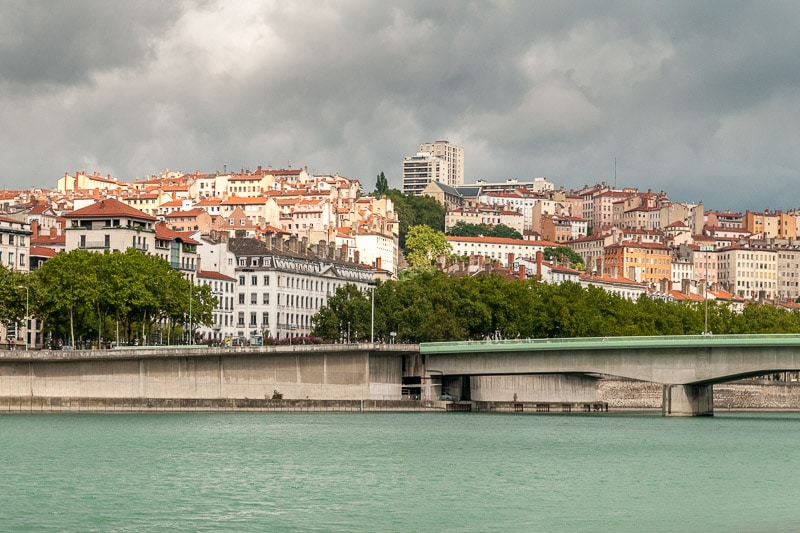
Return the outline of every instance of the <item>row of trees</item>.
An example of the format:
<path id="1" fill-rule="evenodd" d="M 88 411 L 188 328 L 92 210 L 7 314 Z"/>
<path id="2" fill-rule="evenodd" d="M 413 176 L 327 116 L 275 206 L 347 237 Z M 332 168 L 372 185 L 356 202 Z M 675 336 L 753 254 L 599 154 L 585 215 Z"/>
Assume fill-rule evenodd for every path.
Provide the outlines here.
<path id="1" fill-rule="evenodd" d="M 107 339 L 126 340 L 136 338 L 149 339 L 157 327 L 164 342 L 168 343 L 184 333 L 184 324 L 210 324 L 216 300 L 207 286 L 196 287 L 163 259 L 131 248 L 126 251 L 101 254 L 80 250 L 60 253 L 44 263 L 40 269 L 28 274 L 1 269 L 0 274 L 0 319 L 8 323 L 22 321 L 27 312 L 41 322 L 44 339 L 58 339 L 74 344 L 76 339 Z"/>
<path id="2" fill-rule="evenodd" d="M 475 339 L 490 337 L 520 338 L 591 337 L 659 335 L 697 335 L 704 331 L 707 305 L 709 330 L 716 334 L 776 333 L 800 333 L 800 313 L 787 311 L 768 305 L 749 304 L 741 314 L 724 303 L 708 302 L 675 303 L 643 297 L 636 301 L 631 301 L 593 286 L 585 288 L 576 283 L 548 284 L 533 280 L 507 280 L 497 275 L 459 278 L 431 270 L 417 270 L 414 275 L 402 281 L 390 281 L 377 285 L 374 296 L 374 337 L 389 342 L 391 332 L 395 332 L 398 341 L 423 342 Z M 352 340 L 369 340 L 372 326 L 372 295 L 349 286 L 339 289 L 314 318 L 314 334 L 332 340 L 345 338 L 349 327 Z"/>

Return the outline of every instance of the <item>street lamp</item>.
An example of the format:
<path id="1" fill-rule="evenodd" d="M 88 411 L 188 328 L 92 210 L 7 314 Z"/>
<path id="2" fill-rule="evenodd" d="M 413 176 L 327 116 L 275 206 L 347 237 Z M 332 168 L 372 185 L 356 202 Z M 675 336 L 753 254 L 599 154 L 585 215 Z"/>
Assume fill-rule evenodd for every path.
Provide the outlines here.
<path id="1" fill-rule="evenodd" d="M 371 336 L 370 340 L 371 344 L 374 344 L 374 328 L 375 306 L 375 287 L 374 284 L 371 288 Z"/>
<path id="2" fill-rule="evenodd" d="M 193 343 L 193 338 L 192 317 L 192 290 L 193 284 L 190 278 L 189 293 L 189 344 L 192 345 Z"/>
<path id="3" fill-rule="evenodd" d="M 25 331 L 25 350 L 28 351 L 29 347 L 29 322 L 30 318 L 29 311 L 29 288 L 26 286 L 21 286 L 21 285 L 17 288 L 25 289 L 26 293 L 26 308 Z"/>

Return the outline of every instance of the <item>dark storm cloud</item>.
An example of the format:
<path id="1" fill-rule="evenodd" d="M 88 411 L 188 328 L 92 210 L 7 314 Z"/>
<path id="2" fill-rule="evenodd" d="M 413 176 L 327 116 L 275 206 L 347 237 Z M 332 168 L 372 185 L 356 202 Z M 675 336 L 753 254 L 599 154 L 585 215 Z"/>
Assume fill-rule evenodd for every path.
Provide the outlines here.
<path id="1" fill-rule="evenodd" d="M 5 186 L 52 186 L 62 173 L 94 169 L 127 180 L 168 169 L 209 171 L 289 164 L 360 179 L 367 189 L 381 170 L 399 187 L 402 157 L 415 153 L 419 143 L 443 138 L 465 147 L 467 180 L 545 177 L 568 188 L 613 178 L 617 157 L 617 185 L 664 190 L 679 202 L 703 200 L 712 208 L 752 209 L 797 207 L 785 190 L 798 180 L 797 120 L 800 115 L 799 71 L 794 56 L 799 41 L 792 24 L 800 10 L 793 3 L 601 2 L 342 2 L 21 2 L 0 4 L 0 120 L 5 125 L 0 150 L 6 169 Z"/>
<path id="2" fill-rule="evenodd" d="M 103 2 L 80 0 L 65 2 L 25 1 L 3 3 L 0 24 L 0 81 L 13 87 L 35 88 L 40 85 L 53 85 L 66 86 L 88 82 L 94 73 L 112 69 L 134 66 L 148 59 L 150 46 L 155 39 L 170 26 L 178 12 L 176 2 Z"/>

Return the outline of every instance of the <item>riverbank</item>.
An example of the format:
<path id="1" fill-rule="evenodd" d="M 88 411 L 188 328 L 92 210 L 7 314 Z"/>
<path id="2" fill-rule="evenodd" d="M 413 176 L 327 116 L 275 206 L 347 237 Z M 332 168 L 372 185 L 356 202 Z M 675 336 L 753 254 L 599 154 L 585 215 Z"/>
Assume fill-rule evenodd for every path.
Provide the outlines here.
<path id="1" fill-rule="evenodd" d="M 0 397 L 0 412 L 268 412 L 418 412 L 453 411 L 537 413 L 653 412 L 661 410 L 662 388 L 660 384 L 630 381 L 604 380 L 598 384 L 598 401 L 574 403 L 532 402 L 461 402 L 394 400 L 353 400 L 271 399 L 245 398 L 241 399 L 153 398 L 96 398 L 17 396 Z M 714 385 L 714 408 L 716 412 L 757 411 L 800 411 L 800 382 L 747 381 Z"/>

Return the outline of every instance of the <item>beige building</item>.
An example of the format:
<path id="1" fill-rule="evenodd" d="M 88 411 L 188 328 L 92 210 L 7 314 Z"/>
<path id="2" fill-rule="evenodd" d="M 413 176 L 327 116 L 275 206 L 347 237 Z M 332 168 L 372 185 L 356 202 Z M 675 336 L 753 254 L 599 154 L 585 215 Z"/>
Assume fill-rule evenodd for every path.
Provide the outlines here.
<path id="1" fill-rule="evenodd" d="M 438 181 L 455 188 L 464 184 L 464 161 L 463 148 L 452 145 L 447 141 L 437 141 L 433 143 L 422 143 L 416 155 L 405 157 L 403 163 L 402 187 L 405 194 L 421 195 L 431 181 Z"/>
<path id="2" fill-rule="evenodd" d="M 67 220 L 65 248 L 67 252 L 76 249 L 84 249 L 92 251 L 123 251 L 132 247 L 152 254 L 155 243 L 155 229 L 156 217 L 141 212 L 115 199 L 108 198 L 63 215 Z"/>
<path id="3" fill-rule="evenodd" d="M 446 162 L 448 166 L 447 176 L 443 182 L 452 187 L 456 187 L 464 184 L 464 152 L 463 148 L 451 144 L 447 141 L 442 140 L 431 143 L 424 143 L 420 145 L 420 152 L 426 152 Z"/>
<path id="4" fill-rule="evenodd" d="M 775 250 L 745 248 L 740 246 L 731 246 L 718 251 L 718 276 L 720 284 L 730 293 L 745 299 L 774 299 L 778 290 L 778 278 L 777 274 L 778 254 Z"/>

